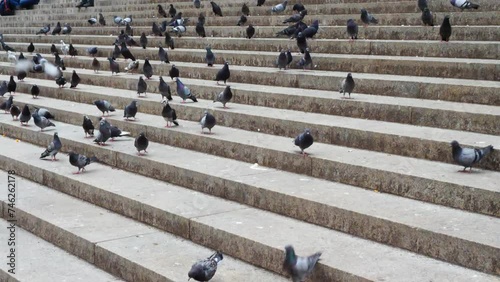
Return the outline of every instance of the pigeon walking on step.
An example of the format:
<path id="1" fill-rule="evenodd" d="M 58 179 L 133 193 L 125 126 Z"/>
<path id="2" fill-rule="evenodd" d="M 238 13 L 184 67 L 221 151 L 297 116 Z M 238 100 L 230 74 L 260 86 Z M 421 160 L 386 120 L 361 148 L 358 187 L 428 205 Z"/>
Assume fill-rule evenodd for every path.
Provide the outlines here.
<path id="1" fill-rule="evenodd" d="M 465 9 L 478 9 L 479 7 L 479 5 L 473 3 L 468 0 L 450 0 L 450 3 L 455 7 L 459 8 L 463 11 Z"/>
<path id="2" fill-rule="evenodd" d="M 130 59 L 134 61 L 136 60 L 132 53 L 130 51 L 127 47 L 125 42 L 122 42 L 121 45 L 121 49 L 120 51 L 122 56 L 126 59 Z"/>
<path id="3" fill-rule="evenodd" d="M 50 26 L 52 25 L 48 24 L 42 28 L 37 32 L 36 31 L 36 35 L 42 34 L 47 35 L 48 31 L 49 32 L 51 28 Z"/>
<path id="4" fill-rule="evenodd" d="M 221 8 L 216 3 L 212 1 L 210 1 L 211 7 L 212 5 L 212 10 L 214 14 L 221 17 L 223 16 Z"/>
<path id="5" fill-rule="evenodd" d="M 279 70 L 286 69 L 286 68 L 288 61 L 286 53 L 283 49 L 280 52 L 276 61 L 276 64 L 279 69 Z"/>
<path id="6" fill-rule="evenodd" d="M 19 115 L 19 120 L 22 126 L 26 126 L 31 118 L 31 113 L 28 105 L 26 104 L 23 108 L 23 109 L 20 116 Z"/>
<path id="7" fill-rule="evenodd" d="M 178 95 L 182 98 L 182 102 L 180 103 L 185 103 L 185 100 L 189 98 L 190 99 L 194 101 L 192 102 L 198 102 L 197 98 L 195 97 L 193 93 L 191 93 L 190 89 L 182 83 L 178 77 L 177 77 L 175 81 L 176 81 L 176 90 Z"/>
<path id="8" fill-rule="evenodd" d="M 315 266 L 320 259 L 321 254 L 323 253 L 319 252 L 307 257 L 301 257 L 296 255 L 293 247 L 289 245 L 285 247 L 285 257 L 283 265 L 284 270 L 292 277 L 292 282 L 300 282 L 305 281 L 306 277 L 312 272 Z"/>
<path id="9" fill-rule="evenodd" d="M 73 71 L 71 80 L 71 84 L 70 88 L 76 88 L 78 84 L 79 84 L 81 80 L 79 76 L 78 75 L 74 69 Z"/>
<path id="10" fill-rule="evenodd" d="M 451 142 L 453 160 L 458 164 L 465 168 L 459 172 L 466 172 L 466 168 L 470 168 L 469 172 L 471 172 L 473 165 L 479 162 L 493 150 L 493 146 L 492 145 L 482 148 L 478 149 L 472 148 L 462 148 L 456 140 Z"/>
<path id="11" fill-rule="evenodd" d="M 72 174 L 80 174 L 80 171 L 85 171 L 85 167 L 90 164 L 94 162 L 98 162 L 98 160 L 96 157 L 92 157 L 88 158 L 87 156 L 73 152 L 69 152 L 69 160 L 70 164 L 76 167 L 78 167 L 78 171 Z"/>
<path id="12" fill-rule="evenodd" d="M 102 113 L 102 115 L 103 117 L 105 112 L 108 113 L 108 117 L 109 116 L 109 112 L 114 112 L 115 110 L 115 109 L 111 104 L 111 103 L 106 100 L 97 100 L 93 102 Z"/>
<path id="13" fill-rule="evenodd" d="M 230 77 L 229 63 L 226 61 L 224 64 L 224 65 L 221 70 L 220 69 L 216 75 L 215 81 L 217 81 L 217 85 L 219 85 L 219 81 L 223 80 L 225 85 L 226 83 L 226 82 Z"/>
<path id="14" fill-rule="evenodd" d="M 109 57 L 108 60 L 110 64 L 110 70 L 112 74 L 116 74 L 120 73 L 120 67 L 118 63 L 116 62 L 114 58 Z"/>
<path id="15" fill-rule="evenodd" d="M 42 159 L 48 156 L 50 156 L 52 157 L 52 161 L 57 161 L 56 156 L 57 152 L 58 153 L 62 146 L 62 144 L 58 136 L 58 134 L 56 131 L 53 136 L 53 140 L 51 142 L 48 146 L 46 150 L 41 154 L 40 159 Z"/>
<path id="16" fill-rule="evenodd" d="M 8 99 L 0 104 L 0 109 L 5 111 L 4 112 L 4 113 L 8 113 L 10 109 L 13 104 L 13 96 L 10 96 Z"/>
<path id="17" fill-rule="evenodd" d="M 140 94 L 144 93 L 145 96 L 146 94 L 147 87 L 148 87 L 146 82 L 144 81 L 143 76 L 140 76 L 138 81 L 137 88 L 137 95 L 140 96 Z"/>
<path id="18" fill-rule="evenodd" d="M 433 16 L 431 12 L 428 8 L 424 8 L 424 10 L 422 12 L 421 18 L 424 25 L 425 26 L 434 26 L 433 20 Z"/>
<path id="19" fill-rule="evenodd" d="M 17 84 L 14 80 L 14 78 L 11 74 L 10 79 L 7 85 L 7 92 L 9 92 L 10 96 L 11 94 L 16 92 Z"/>
<path id="20" fill-rule="evenodd" d="M 218 265 L 223 259 L 223 254 L 220 252 L 216 252 L 206 259 L 197 262 L 193 264 L 188 274 L 189 279 L 193 279 L 197 281 L 210 281 L 214 276 L 217 270 Z"/>
<path id="21" fill-rule="evenodd" d="M 40 131 L 44 131 L 42 130 L 46 128 L 51 126 L 55 127 L 55 124 L 54 124 L 48 119 L 43 116 L 38 115 L 40 114 L 34 113 L 33 112 L 32 116 L 34 120 L 35 125 L 40 128 Z"/>
<path id="22" fill-rule="evenodd" d="M 206 49 L 206 53 L 205 60 L 207 64 L 207 66 L 212 67 L 215 62 L 215 56 L 211 49 L 211 45 L 210 45 L 205 48 Z"/>
<path id="23" fill-rule="evenodd" d="M 177 68 L 175 64 L 174 63 L 171 67 L 171 69 L 169 71 L 169 75 L 171 78 L 172 81 L 174 78 L 178 78 L 180 74 L 180 72 L 178 68 Z"/>
<path id="24" fill-rule="evenodd" d="M 139 157 L 140 156 L 144 154 L 141 154 L 141 151 L 147 152 L 146 150 L 149 144 L 149 141 L 144 132 L 141 132 L 138 137 L 137 136 L 134 142 L 134 145 L 138 152 Z"/>
<path id="25" fill-rule="evenodd" d="M 358 33 L 358 26 L 354 20 L 353 19 L 349 19 L 347 22 L 347 32 L 351 42 L 356 39 L 357 39 Z"/>
<path id="26" fill-rule="evenodd" d="M 301 153 L 304 157 L 308 155 L 308 154 L 303 151 L 313 144 L 314 140 L 312 135 L 311 134 L 309 129 L 305 129 L 305 131 L 297 136 L 294 141 L 294 144 L 300 148 L 301 149 Z"/>
<path id="27" fill-rule="evenodd" d="M 161 95 L 162 95 L 162 99 L 166 98 L 169 102 L 170 101 L 173 99 L 171 94 L 171 90 L 170 86 L 166 83 L 162 77 L 161 75 L 159 78 L 159 84 L 158 89 Z"/>
<path id="28" fill-rule="evenodd" d="M 82 126 L 85 134 L 85 138 L 87 138 L 87 136 L 91 137 L 94 136 L 94 129 L 95 129 L 91 119 L 87 116 L 84 116 Z"/>
<path id="29" fill-rule="evenodd" d="M 20 114 L 21 114 L 21 111 L 18 106 L 14 105 L 11 105 L 10 109 L 10 113 L 11 115 L 13 120 L 17 120 L 18 119 Z"/>
<path id="30" fill-rule="evenodd" d="M 342 98 L 345 98 L 345 94 L 348 93 L 349 93 L 349 99 L 351 98 L 350 96 L 355 86 L 355 83 L 351 73 L 348 73 L 347 77 L 343 80 L 341 82 L 340 88 L 339 92 L 344 94 Z"/>
<path id="31" fill-rule="evenodd" d="M 168 56 L 168 54 L 162 46 L 159 46 L 159 49 L 158 54 L 160 62 L 169 64 L 170 62 Z"/>
<path id="32" fill-rule="evenodd" d="M 148 58 L 146 58 L 143 65 L 143 73 L 146 78 L 149 79 L 153 76 L 153 69 L 150 63 Z"/>
<path id="33" fill-rule="evenodd" d="M 361 10 L 361 20 L 364 24 L 366 28 L 367 25 L 374 24 L 378 24 L 378 20 L 371 14 L 365 9 L 363 7 Z"/>
<path id="34" fill-rule="evenodd" d="M 311 69 L 313 64 L 311 56 L 309 50 L 309 48 L 306 48 L 305 51 L 304 55 L 297 64 L 298 67 L 302 67 L 304 71 L 305 69 L 306 71 L 306 67 L 310 66 L 309 68 Z"/>
<path id="35" fill-rule="evenodd" d="M 52 33 L 53 37 L 55 35 L 60 35 L 60 34 L 62 30 L 62 28 L 60 22 L 57 22 L 56 25 L 53 30 Z"/>
<path id="36" fill-rule="evenodd" d="M 101 146 L 105 145 L 105 143 L 111 136 L 111 126 L 107 120 L 103 118 L 99 121 L 99 127 L 97 133 L 93 142 Z"/>
<path id="37" fill-rule="evenodd" d="M 220 102 L 223 104 L 223 108 L 226 109 L 226 103 L 230 101 L 231 100 L 233 96 L 230 86 L 226 86 L 226 88 L 216 96 L 213 102 Z"/>
<path id="38" fill-rule="evenodd" d="M 449 42 L 450 36 L 451 38 L 452 28 L 449 19 L 449 17 L 450 16 L 446 15 L 443 20 L 442 25 L 441 23 L 440 30 L 441 42 Z"/>
<path id="39" fill-rule="evenodd" d="M 209 134 L 211 134 L 211 130 L 216 124 L 216 120 L 214 116 L 207 111 L 209 110 L 205 110 L 204 114 L 200 121 L 200 124 L 202 129 L 202 134 L 206 133 L 203 130 L 204 128 L 208 128 L 209 130 Z"/>
<path id="40" fill-rule="evenodd" d="M 137 101 L 133 100 L 131 103 L 124 108 L 124 115 L 123 117 L 127 120 L 129 120 L 129 118 L 134 118 L 134 120 L 136 119 L 135 117 L 137 113 L 138 110 L 137 105 Z"/>
<path id="41" fill-rule="evenodd" d="M 177 117 L 175 109 L 171 108 L 169 104 L 167 99 L 165 97 L 162 99 L 162 103 L 164 106 L 162 110 L 162 116 L 167 123 L 165 127 L 171 127 L 170 123 L 172 123 L 176 125 L 177 126 L 179 126 L 179 123 L 177 121 Z"/>
<path id="42" fill-rule="evenodd" d="M 288 0 L 283 1 L 285 2 L 276 5 L 272 7 L 271 12 L 274 13 L 280 13 L 284 11 L 285 11 L 288 1 Z"/>
<path id="43" fill-rule="evenodd" d="M 251 24 L 250 23 L 246 30 L 246 37 L 247 39 L 251 39 L 255 34 L 255 29 L 253 25 Z"/>
<path id="44" fill-rule="evenodd" d="M 140 44 L 143 49 L 146 49 L 148 42 L 148 40 L 145 33 L 143 32 L 141 35 L 140 40 Z"/>
<path id="45" fill-rule="evenodd" d="M 422 11 L 424 11 L 425 8 L 428 8 L 428 5 L 427 0 L 417 0 L 417 4 L 419 9 Z"/>

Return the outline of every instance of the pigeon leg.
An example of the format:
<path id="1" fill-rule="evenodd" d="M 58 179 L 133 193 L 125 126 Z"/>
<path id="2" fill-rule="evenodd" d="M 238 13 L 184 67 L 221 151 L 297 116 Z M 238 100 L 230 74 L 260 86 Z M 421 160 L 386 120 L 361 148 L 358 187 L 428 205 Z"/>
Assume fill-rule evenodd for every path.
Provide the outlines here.
<path id="1" fill-rule="evenodd" d="M 183 104 L 187 102 L 185 101 L 184 99 L 181 103 Z"/>
<path id="2" fill-rule="evenodd" d="M 57 161 L 56 156 L 55 158 L 55 154 L 52 159 L 52 161 Z"/>

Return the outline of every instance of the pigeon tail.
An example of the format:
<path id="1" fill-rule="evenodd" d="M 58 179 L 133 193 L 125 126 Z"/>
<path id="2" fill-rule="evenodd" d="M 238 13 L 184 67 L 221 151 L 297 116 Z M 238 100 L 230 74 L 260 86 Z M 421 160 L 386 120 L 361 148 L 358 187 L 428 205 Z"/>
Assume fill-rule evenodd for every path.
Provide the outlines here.
<path id="1" fill-rule="evenodd" d="M 190 95 L 189 98 L 194 102 L 198 102 L 197 98 L 193 95 Z"/>
<path id="2" fill-rule="evenodd" d="M 130 136 L 131 136 L 131 133 L 129 132 L 122 131 L 120 135 L 119 136 L 119 137 Z"/>

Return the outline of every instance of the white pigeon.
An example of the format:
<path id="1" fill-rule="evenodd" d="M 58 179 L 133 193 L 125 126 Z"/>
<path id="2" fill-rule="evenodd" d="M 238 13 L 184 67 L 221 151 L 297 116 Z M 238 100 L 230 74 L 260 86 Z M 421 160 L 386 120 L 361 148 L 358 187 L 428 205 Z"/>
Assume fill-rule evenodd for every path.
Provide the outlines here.
<path id="1" fill-rule="evenodd" d="M 8 51 L 7 54 L 9 62 L 10 60 L 12 64 L 14 64 L 18 61 L 17 60 L 15 53 L 11 51 Z"/>
<path id="2" fill-rule="evenodd" d="M 59 69 L 54 65 L 49 62 L 45 59 L 41 59 L 43 60 L 40 60 L 40 64 L 41 64 L 45 73 L 54 79 L 59 78 L 61 75 L 61 73 Z"/>
<path id="3" fill-rule="evenodd" d="M 68 54 L 69 50 L 69 46 L 65 44 L 63 40 L 60 40 L 61 46 L 60 48 L 62 52 L 65 56 Z"/>
<path id="4" fill-rule="evenodd" d="M 130 71 L 134 69 L 137 69 L 139 64 L 139 61 L 138 60 L 134 61 L 133 62 L 130 58 L 126 60 L 129 62 L 129 63 L 127 67 L 125 67 L 125 71 L 129 72 Z"/>
<path id="5" fill-rule="evenodd" d="M 180 36 L 181 34 L 186 32 L 186 27 L 181 25 L 179 26 L 177 26 L 173 28 L 173 30 L 176 34 Z"/>
<path id="6" fill-rule="evenodd" d="M 126 25 L 127 23 L 130 24 L 132 23 L 132 16 L 128 16 L 128 17 L 123 18 L 121 22 L 122 25 Z"/>

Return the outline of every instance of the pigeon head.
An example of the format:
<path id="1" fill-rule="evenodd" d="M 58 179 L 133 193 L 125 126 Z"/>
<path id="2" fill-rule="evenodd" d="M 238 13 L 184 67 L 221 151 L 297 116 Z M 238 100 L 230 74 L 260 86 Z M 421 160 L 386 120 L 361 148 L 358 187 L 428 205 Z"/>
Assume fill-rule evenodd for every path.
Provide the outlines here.
<path id="1" fill-rule="evenodd" d="M 305 129 L 305 133 L 304 131 L 305 134 L 310 135 L 311 133 L 310 134 L 310 129 Z"/>
<path id="2" fill-rule="evenodd" d="M 352 74 L 350 73 L 348 73 L 347 77 L 351 77 L 352 79 Z"/>
<path id="3" fill-rule="evenodd" d="M 450 16 L 449 15 L 445 15 L 444 20 L 444 22 L 449 22 Z"/>
<path id="4" fill-rule="evenodd" d="M 138 104 L 137 101 L 134 100 L 130 103 L 134 106 L 136 106 Z"/>
<path id="5" fill-rule="evenodd" d="M 367 14 L 367 10 L 364 8 L 361 9 L 361 14 L 365 14 L 366 15 Z"/>
<path id="6" fill-rule="evenodd" d="M 145 133 L 143 132 L 142 132 L 138 135 L 141 137 L 145 137 Z"/>
<path id="7" fill-rule="evenodd" d="M 455 140 L 451 142 L 451 147 L 455 149 L 457 148 L 461 148 L 460 147 L 459 143 Z"/>
<path id="8" fill-rule="evenodd" d="M 297 261 L 297 257 L 295 253 L 294 249 L 291 245 L 287 245 L 286 247 L 285 245 L 285 258 L 284 265 L 295 265 L 296 261 Z"/>

